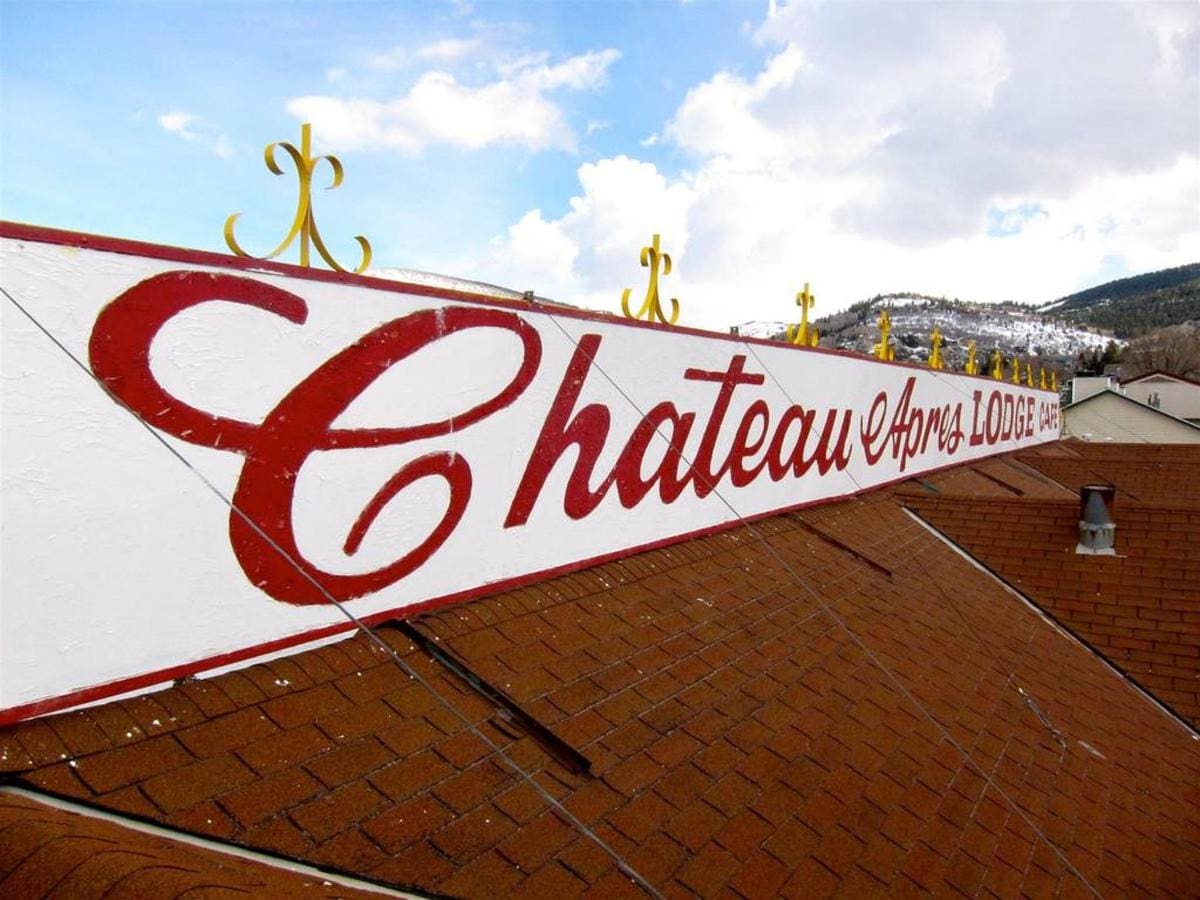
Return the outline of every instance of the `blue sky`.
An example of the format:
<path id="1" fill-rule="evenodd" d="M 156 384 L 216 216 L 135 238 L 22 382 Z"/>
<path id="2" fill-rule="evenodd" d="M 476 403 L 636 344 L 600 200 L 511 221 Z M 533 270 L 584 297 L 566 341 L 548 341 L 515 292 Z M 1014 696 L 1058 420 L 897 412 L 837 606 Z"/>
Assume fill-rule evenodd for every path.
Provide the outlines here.
<path id="1" fill-rule="evenodd" d="M 812 281 L 822 313 L 887 290 L 915 290 L 974 299 L 1043 301 L 1109 277 L 1200 260 L 1200 12 L 1195 4 L 799 4 L 597 1 L 584 3 L 5 3 L 0 6 L 0 215 L 14 220 L 221 251 L 221 225 L 230 212 L 243 211 L 237 233 L 246 247 L 263 253 L 279 239 L 294 200 L 294 178 L 268 174 L 260 153 L 269 140 L 298 141 L 301 120 L 313 122 L 315 151 L 337 153 L 347 169 L 342 188 L 315 196 L 317 224 L 339 258 L 352 259 L 354 233 L 371 238 L 377 267 L 410 267 L 475 278 L 613 310 L 623 287 L 644 285 L 637 250 L 658 230 L 677 267 L 663 288 L 681 297 L 684 323 L 715 328 L 754 318 L 783 319 L 803 281 Z"/>

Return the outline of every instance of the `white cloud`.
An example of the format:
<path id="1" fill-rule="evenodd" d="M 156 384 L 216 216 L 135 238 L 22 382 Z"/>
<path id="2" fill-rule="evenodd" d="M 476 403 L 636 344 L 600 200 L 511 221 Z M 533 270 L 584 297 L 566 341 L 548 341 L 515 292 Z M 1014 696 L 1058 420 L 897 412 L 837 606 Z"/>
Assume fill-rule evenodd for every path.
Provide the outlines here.
<path id="1" fill-rule="evenodd" d="M 456 39 L 452 38 L 440 40 L 424 46 L 417 51 L 416 56 L 420 59 L 443 63 L 450 63 L 455 62 L 475 52 L 483 45 L 480 38 L 462 39 Z"/>
<path id="2" fill-rule="evenodd" d="M 574 90 L 589 90 L 600 86 L 604 81 L 608 67 L 619 58 L 620 53 L 612 48 L 601 51 L 590 52 L 572 57 L 557 65 L 550 66 L 543 63 L 516 71 L 509 76 L 511 80 L 533 90 L 550 91 L 562 88 Z"/>
<path id="3" fill-rule="evenodd" d="M 1088 285 L 1115 260 L 1134 273 L 1200 259 L 1200 93 L 1194 74 L 1200 65 L 1200 7 L 1147 5 L 804 4 L 780 8 L 756 33 L 768 53 L 760 72 L 747 76 L 721 71 L 691 89 L 660 134 L 689 157 L 691 170 L 670 178 L 649 164 L 622 156 L 580 166 L 580 192 L 565 215 L 547 220 L 539 210 L 527 214 L 476 263 L 477 277 L 497 277 L 560 299 L 616 310 L 620 287 L 644 285 L 636 254 L 656 230 L 676 267 L 662 287 L 682 299 L 683 323 L 718 328 L 749 319 L 788 317 L 799 285 L 812 281 L 823 313 L 883 291 L 910 290 L 981 300 L 1045 301 Z"/>
<path id="4" fill-rule="evenodd" d="M 385 148 L 415 155 L 429 146 L 441 144 L 476 149 L 493 144 L 513 144 L 533 150 L 556 149 L 574 151 L 577 139 L 562 109 L 552 96 L 555 92 L 593 90 L 603 85 L 608 67 L 619 57 L 619 52 L 611 49 L 580 54 L 553 65 L 538 57 L 521 59 L 507 65 L 501 77 L 478 86 L 461 83 L 453 74 L 436 69 L 423 73 L 404 95 L 390 100 L 307 95 L 288 102 L 287 111 L 312 124 L 324 143 L 336 149 Z"/>
<path id="5" fill-rule="evenodd" d="M 578 175 L 583 193 L 570 199 L 570 210 L 558 220 L 545 221 L 540 210 L 530 211 L 490 248 L 486 259 L 476 262 L 477 274 L 502 283 L 534 289 L 541 295 L 606 308 L 614 308 L 624 287 L 640 287 L 645 281 L 638 267 L 638 253 L 656 231 L 663 235 L 663 250 L 677 258 L 687 247 L 687 212 L 694 199 L 689 185 L 667 180 L 652 164 L 620 156 L 579 166 Z M 668 278 L 663 289 L 671 290 L 673 285 Z"/>
<path id="6" fill-rule="evenodd" d="M 234 148 L 228 137 L 223 134 L 199 115 L 186 111 L 176 110 L 157 115 L 157 123 L 166 131 L 176 135 L 186 141 L 197 143 L 223 159 L 229 159 L 234 153 Z"/>
<path id="7" fill-rule="evenodd" d="M 759 108 L 772 92 L 791 85 L 804 64 L 802 52 L 794 46 L 789 46 L 770 60 L 760 75 L 752 83 L 722 71 L 711 80 L 689 91 L 674 119 L 667 125 L 666 136 L 684 148 L 702 156 L 725 155 L 754 162 L 802 152 L 809 146 L 806 142 L 790 140 L 789 128 L 775 129 L 761 119 Z"/>
<path id="8" fill-rule="evenodd" d="M 382 72 L 393 72 L 405 66 L 410 62 L 411 56 L 408 50 L 400 45 L 389 50 L 370 54 L 365 57 L 365 63 L 370 68 Z"/>
<path id="9" fill-rule="evenodd" d="M 174 111 L 158 115 L 157 121 L 164 130 L 178 135 L 186 140 L 195 140 L 197 136 L 192 127 L 199 122 L 199 117 L 191 113 L 180 111 Z"/>
<path id="10" fill-rule="evenodd" d="M 509 228 L 506 238 L 494 240 L 493 245 L 497 254 L 506 257 L 505 263 L 513 273 L 537 273 L 540 287 L 536 289 L 543 295 L 548 291 L 572 283 L 574 262 L 579 254 L 579 246 L 565 231 L 561 222 L 549 223 L 544 220 L 540 208 L 527 213 L 515 224 Z"/>
<path id="11" fill-rule="evenodd" d="M 738 95 L 751 109 L 752 124 L 788 151 L 879 179 L 877 195 L 840 211 L 841 226 L 914 245 L 966 235 L 975 229 L 994 195 L 1035 191 L 1062 198 L 1111 170 L 1132 174 L 1172 164 L 1178 154 L 1200 150 L 1200 118 L 1182 112 L 1197 107 L 1197 7 L 1167 7 L 1171 15 L 1156 15 L 1148 4 L 890 5 L 858 4 L 789 6 L 761 27 L 760 38 L 768 43 L 803 48 L 808 65 L 798 78 L 757 95 L 745 86 Z M 674 124 L 680 145 L 698 154 L 731 153 L 737 148 L 707 147 L 686 130 L 692 114 L 685 103 Z"/>
<path id="12" fill-rule="evenodd" d="M 550 58 L 550 53 L 546 51 L 522 53 L 515 57 L 498 59 L 495 64 L 495 68 L 501 78 L 508 79 L 518 74 L 523 70 L 545 65 Z"/>
<path id="13" fill-rule="evenodd" d="M 1200 258 L 1200 236 L 1194 204 L 1200 196 L 1200 159 L 1185 157 L 1164 172 L 1130 179 L 1114 175 L 1067 199 L 1051 203 L 1027 216 L 1022 228 L 1007 237 L 991 237 L 983 230 L 915 250 L 893 241 L 838 229 L 829 224 L 844 196 L 864 190 L 851 176 L 818 185 L 803 177 L 709 165 L 695 175 L 676 180 L 666 178 L 648 163 L 620 157 L 580 167 L 581 194 L 571 199 L 571 210 L 559 219 L 545 220 L 539 210 L 527 214 L 474 265 L 473 276 L 595 308 L 616 311 L 621 288 L 645 285 L 636 254 L 657 230 L 676 267 L 661 289 L 682 300 L 682 323 L 718 329 L 749 319 L 785 319 L 793 313 L 792 297 L 807 279 L 814 284 L 822 314 L 878 293 L 904 289 L 985 301 L 1045 301 L 1072 291 L 1115 255 L 1137 273 Z M 1003 209 L 1021 207 L 1025 201 L 1014 196 Z"/>
<path id="14" fill-rule="evenodd" d="M 345 68 L 339 67 L 330 67 L 325 70 L 325 78 L 329 83 L 334 84 L 345 80 L 349 74 Z"/>

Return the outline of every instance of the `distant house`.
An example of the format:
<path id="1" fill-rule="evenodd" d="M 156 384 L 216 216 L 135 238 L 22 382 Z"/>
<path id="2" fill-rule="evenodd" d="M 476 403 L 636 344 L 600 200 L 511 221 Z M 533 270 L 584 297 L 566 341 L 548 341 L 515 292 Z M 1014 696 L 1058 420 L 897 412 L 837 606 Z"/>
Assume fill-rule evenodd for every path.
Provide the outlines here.
<path id="1" fill-rule="evenodd" d="M 1155 371 L 1121 382 L 1121 389 L 1129 397 L 1195 424 L 1200 424 L 1200 382 L 1161 371 Z"/>
<path id="2" fill-rule="evenodd" d="M 1088 441 L 1126 443 L 1200 443 L 1200 425 L 1166 411 L 1151 404 L 1110 388 L 1102 388 L 1093 392 L 1083 391 L 1084 396 L 1063 407 L 1063 437 L 1072 436 Z M 1072 398 L 1078 397 L 1080 392 L 1073 383 Z M 1104 379 L 1074 379 L 1074 381 L 1100 381 Z"/>
<path id="3" fill-rule="evenodd" d="M 1118 383 L 1116 376 L 1111 374 L 1095 376 L 1079 376 L 1071 379 L 1068 397 L 1068 403 L 1073 404 L 1105 390 L 1116 390 Z"/>

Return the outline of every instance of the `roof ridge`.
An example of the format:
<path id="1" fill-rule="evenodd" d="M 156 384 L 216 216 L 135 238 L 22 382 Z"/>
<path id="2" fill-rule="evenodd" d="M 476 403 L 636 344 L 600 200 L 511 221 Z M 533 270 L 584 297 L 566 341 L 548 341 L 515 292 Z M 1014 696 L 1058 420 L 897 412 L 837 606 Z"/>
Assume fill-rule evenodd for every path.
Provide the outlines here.
<path id="1" fill-rule="evenodd" d="M 1200 386 L 1200 381 L 1175 373 L 1168 372 L 1161 369 L 1155 369 L 1123 380 L 1118 381 L 1122 385 L 1130 384 L 1154 376 L 1163 376 L 1196 386 Z"/>

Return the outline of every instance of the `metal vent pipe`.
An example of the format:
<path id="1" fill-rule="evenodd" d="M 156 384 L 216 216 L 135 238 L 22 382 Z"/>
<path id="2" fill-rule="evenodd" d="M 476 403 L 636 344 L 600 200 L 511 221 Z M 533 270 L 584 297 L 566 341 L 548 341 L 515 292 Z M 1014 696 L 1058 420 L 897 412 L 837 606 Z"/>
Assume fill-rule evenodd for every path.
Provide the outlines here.
<path id="1" fill-rule="evenodd" d="M 1080 488 L 1080 506 L 1079 541 L 1075 552 L 1082 554 L 1115 555 L 1114 543 L 1116 525 L 1112 517 L 1112 511 L 1116 490 L 1112 485 L 1094 485 L 1085 485 Z"/>

